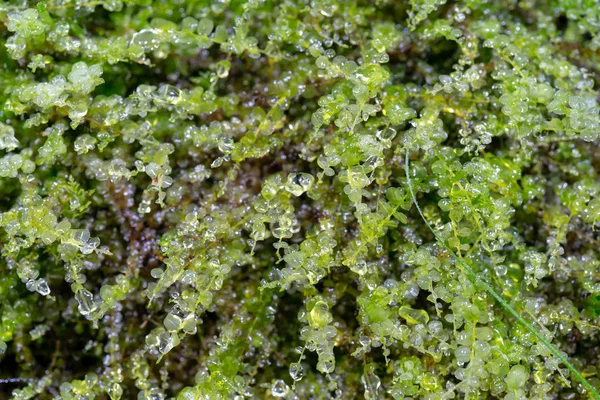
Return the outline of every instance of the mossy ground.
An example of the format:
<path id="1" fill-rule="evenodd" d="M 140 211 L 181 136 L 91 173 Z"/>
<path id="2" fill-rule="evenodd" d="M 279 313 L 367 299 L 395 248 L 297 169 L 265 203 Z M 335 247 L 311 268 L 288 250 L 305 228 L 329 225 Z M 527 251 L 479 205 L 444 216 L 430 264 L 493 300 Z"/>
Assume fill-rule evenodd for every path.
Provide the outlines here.
<path id="1" fill-rule="evenodd" d="M 320 399 L 578 399 L 596 396 L 581 380 L 600 390 L 600 147 L 599 86 L 600 80 L 600 7 L 593 0 L 463 0 L 280 0 L 97 0 L 8 1 L 0 3 L 0 399 L 232 399 L 255 398 Z M 479 281 L 501 296 L 538 334 L 521 324 Z M 417 211 L 407 183 L 405 153 L 410 159 L 409 178 L 424 218 Z M 545 342 L 551 342 L 572 368 L 556 357 Z"/>

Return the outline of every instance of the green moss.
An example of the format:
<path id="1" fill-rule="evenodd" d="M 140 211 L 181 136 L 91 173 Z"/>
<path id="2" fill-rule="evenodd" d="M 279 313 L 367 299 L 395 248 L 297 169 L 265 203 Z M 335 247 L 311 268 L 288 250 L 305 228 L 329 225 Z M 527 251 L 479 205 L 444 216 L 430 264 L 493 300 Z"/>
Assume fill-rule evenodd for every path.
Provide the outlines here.
<path id="1" fill-rule="evenodd" d="M 600 12 L 593 2 L 543 1 L 365 1 L 51 0 L 36 2 L 10 0 L 0 4 L 0 390 L 15 399 L 72 399 L 387 398 L 596 398 L 599 389 L 600 249 L 600 119 L 599 112 Z"/>

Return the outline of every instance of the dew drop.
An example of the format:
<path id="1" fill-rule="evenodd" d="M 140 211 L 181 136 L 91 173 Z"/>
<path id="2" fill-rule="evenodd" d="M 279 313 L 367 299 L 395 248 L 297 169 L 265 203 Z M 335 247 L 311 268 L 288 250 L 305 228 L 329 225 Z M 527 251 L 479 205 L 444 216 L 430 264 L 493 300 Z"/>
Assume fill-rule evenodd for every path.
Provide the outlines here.
<path id="1" fill-rule="evenodd" d="M 26 288 L 30 291 L 36 291 L 37 287 L 36 281 L 32 279 L 29 279 L 26 283 Z"/>
<path id="2" fill-rule="evenodd" d="M 321 69 L 326 69 L 329 63 L 329 62 L 326 56 L 321 56 L 317 58 L 316 63 L 317 67 Z"/>
<path id="3" fill-rule="evenodd" d="M 162 354 L 166 354 L 172 349 L 179 344 L 180 340 L 179 341 L 179 337 L 176 333 L 162 332 L 158 337 L 158 349 Z"/>
<path id="4" fill-rule="evenodd" d="M 367 263 L 363 260 L 358 260 L 354 266 L 350 268 L 353 270 L 352 271 L 362 276 L 366 274 L 367 272 Z"/>
<path id="5" fill-rule="evenodd" d="M 285 397 L 288 391 L 288 387 L 284 381 L 279 379 L 274 381 L 271 388 L 271 393 L 273 397 Z"/>
<path id="6" fill-rule="evenodd" d="M 314 182 L 314 178 L 311 174 L 305 173 L 293 173 L 288 176 L 286 186 L 286 190 L 294 195 L 298 197 L 311 188 Z"/>
<path id="7" fill-rule="evenodd" d="M 329 309 L 328 304 L 322 301 L 318 301 L 312 309 L 310 313 L 311 320 L 313 325 L 319 327 L 325 326 L 331 322 L 332 318 L 331 314 L 329 313 Z"/>
<path id="8" fill-rule="evenodd" d="M 289 369 L 289 373 L 293 380 L 295 381 L 299 381 L 303 378 L 304 374 L 304 369 L 300 363 L 291 363 Z"/>
<path id="9" fill-rule="evenodd" d="M 332 358 L 327 358 L 323 360 L 320 360 L 317 364 L 317 368 L 320 372 L 328 374 L 332 373 L 335 369 L 335 360 Z"/>
<path id="10" fill-rule="evenodd" d="M 137 33 L 133 37 L 133 43 L 139 46 L 146 51 L 151 51 L 156 50 L 159 46 L 160 42 L 158 36 L 159 31 L 154 29 L 144 29 Z"/>
<path id="11" fill-rule="evenodd" d="M 83 315 L 87 315 L 93 312 L 97 309 L 97 305 L 94 302 L 93 298 L 93 294 L 86 289 L 80 289 L 75 296 L 79 304 L 78 308 L 79 312 Z"/>
<path id="12" fill-rule="evenodd" d="M 41 278 L 37 280 L 37 291 L 42 295 L 46 296 L 50 293 L 50 289 L 48 284 L 46 280 Z"/>

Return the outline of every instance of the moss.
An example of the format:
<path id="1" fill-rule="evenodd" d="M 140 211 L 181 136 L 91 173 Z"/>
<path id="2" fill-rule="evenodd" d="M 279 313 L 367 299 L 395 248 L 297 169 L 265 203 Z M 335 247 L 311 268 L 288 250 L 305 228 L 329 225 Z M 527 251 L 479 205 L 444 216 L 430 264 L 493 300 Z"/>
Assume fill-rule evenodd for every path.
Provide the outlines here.
<path id="1" fill-rule="evenodd" d="M 369 1 L 47 0 L 40 3 L 9 0 L 0 4 L 0 393 L 12 398 L 106 399 L 379 398 L 597 398 L 600 312 L 600 188 L 599 103 L 600 12 L 593 2 L 544 1 Z"/>

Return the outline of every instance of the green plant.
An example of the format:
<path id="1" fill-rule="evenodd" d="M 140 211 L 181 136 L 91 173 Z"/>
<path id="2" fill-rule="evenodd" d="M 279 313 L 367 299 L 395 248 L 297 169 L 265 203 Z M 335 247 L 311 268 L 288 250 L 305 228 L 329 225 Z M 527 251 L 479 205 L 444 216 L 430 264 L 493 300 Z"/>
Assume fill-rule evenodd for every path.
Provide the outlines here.
<path id="1" fill-rule="evenodd" d="M 524 1 L 264 0 L 49 0 L 45 1 L 9 0 L 0 7 L 0 398 L 112 399 L 403 398 L 599 398 L 600 225 L 600 122 L 598 99 L 600 40 L 600 11 L 593 1 Z"/>

